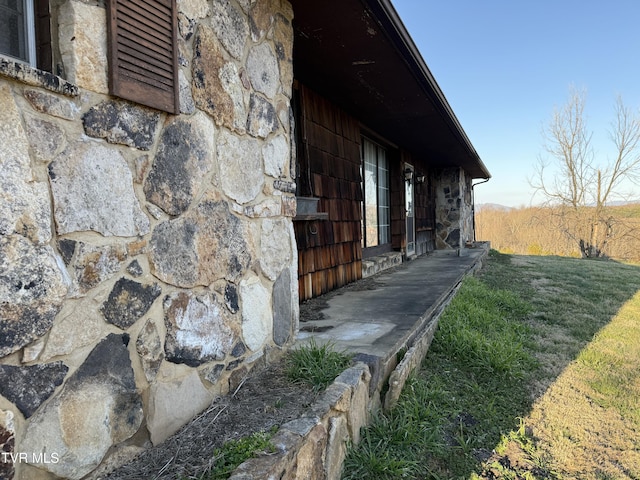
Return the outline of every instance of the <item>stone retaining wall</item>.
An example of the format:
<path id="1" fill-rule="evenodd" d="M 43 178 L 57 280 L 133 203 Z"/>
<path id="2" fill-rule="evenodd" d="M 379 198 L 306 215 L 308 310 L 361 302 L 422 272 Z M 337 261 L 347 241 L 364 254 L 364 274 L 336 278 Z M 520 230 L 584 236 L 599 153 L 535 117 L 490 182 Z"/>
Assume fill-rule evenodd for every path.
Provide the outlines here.
<path id="1" fill-rule="evenodd" d="M 292 221 L 296 208 L 291 170 L 292 8 L 286 0 L 179 0 L 180 115 L 173 116 L 109 96 L 107 79 L 106 16 L 103 2 L 64 1 L 57 11 L 57 34 L 66 80 L 5 59 L 0 60 L 0 433 L 0 478 L 82 478 L 104 462 L 117 463 L 151 444 L 160 443 L 220 395 L 236 387 L 259 357 L 270 359 L 293 340 L 298 320 L 297 256 Z"/>
<path id="2" fill-rule="evenodd" d="M 388 269 L 402 264 L 402 252 L 389 252 L 362 260 L 362 278 L 366 278 L 377 274 Z"/>

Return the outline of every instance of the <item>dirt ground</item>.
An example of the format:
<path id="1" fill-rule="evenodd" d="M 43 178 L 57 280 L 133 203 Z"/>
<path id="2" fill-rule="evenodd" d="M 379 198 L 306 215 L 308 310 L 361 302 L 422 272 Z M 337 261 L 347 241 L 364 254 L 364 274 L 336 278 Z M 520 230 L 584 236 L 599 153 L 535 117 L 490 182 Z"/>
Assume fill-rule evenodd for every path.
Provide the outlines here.
<path id="1" fill-rule="evenodd" d="M 286 378 L 284 360 L 261 371 L 252 371 L 251 375 L 239 388 L 235 394 L 217 398 L 207 410 L 163 443 L 146 450 L 131 462 L 100 478 L 136 480 L 163 479 L 169 480 L 198 478 L 214 464 L 214 450 L 230 440 L 247 436 L 254 432 L 268 430 L 301 416 L 314 401 L 316 395 L 309 386 L 292 382 Z"/>

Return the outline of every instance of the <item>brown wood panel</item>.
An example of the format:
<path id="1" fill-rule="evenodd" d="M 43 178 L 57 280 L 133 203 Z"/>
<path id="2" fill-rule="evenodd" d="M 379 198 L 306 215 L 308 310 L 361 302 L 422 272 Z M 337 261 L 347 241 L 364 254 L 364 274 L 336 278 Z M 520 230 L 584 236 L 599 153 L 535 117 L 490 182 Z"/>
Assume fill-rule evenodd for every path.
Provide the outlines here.
<path id="1" fill-rule="evenodd" d="M 109 0 L 107 4 L 109 61 L 109 78 L 110 92 L 116 96 L 171 113 L 179 113 L 177 47 L 177 10 L 175 0 L 158 0 L 154 3 L 143 0 Z"/>
<path id="2" fill-rule="evenodd" d="M 330 260 L 328 257 L 329 253 L 326 247 L 318 247 L 314 249 L 314 262 L 315 270 L 318 271 L 324 270 L 330 266 Z"/>
<path id="3" fill-rule="evenodd" d="M 309 146 L 309 150 L 310 160 L 313 158 L 312 154 L 311 149 L 321 150 L 321 143 L 319 139 L 320 135 L 319 131 L 321 127 L 316 123 L 309 119 L 307 119 L 306 126 L 306 141 Z M 311 168 L 316 171 L 321 170 L 316 166 L 310 164 Z"/>
<path id="4" fill-rule="evenodd" d="M 350 183 L 345 180 L 338 178 L 336 182 L 338 186 L 338 194 L 340 198 L 348 202 L 351 198 L 351 194 Z M 345 215 L 350 215 L 350 211 L 348 214 L 345 211 Z M 346 218 L 350 220 L 352 218 Z"/>
<path id="5" fill-rule="evenodd" d="M 339 199 L 339 190 L 338 183 L 336 179 L 329 176 L 325 176 L 324 178 L 325 184 L 322 186 L 326 186 L 324 193 L 329 199 Z"/>
<path id="6" fill-rule="evenodd" d="M 312 274 L 312 290 L 313 296 L 318 296 L 323 294 L 327 292 L 326 276 L 325 272 L 316 272 Z"/>
<path id="7" fill-rule="evenodd" d="M 303 274 L 312 273 L 316 271 L 315 266 L 315 249 L 312 248 L 307 250 L 303 251 Z"/>
<path id="8" fill-rule="evenodd" d="M 304 294 L 299 298 L 305 298 L 303 299 L 311 298 L 313 295 L 313 274 L 309 274 L 304 276 L 303 284 L 304 286 Z"/>
<path id="9" fill-rule="evenodd" d="M 347 162 L 340 160 L 344 157 L 341 155 L 336 156 L 332 156 L 331 161 L 332 167 L 331 172 L 331 176 L 337 179 L 342 179 L 347 178 L 345 172 Z"/>
<path id="10" fill-rule="evenodd" d="M 340 239 L 341 243 L 348 243 L 352 241 L 351 234 L 351 232 L 349 222 L 345 221 L 341 222 L 340 223 Z M 345 216 L 342 217 L 346 220 Z"/>
<path id="11" fill-rule="evenodd" d="M 354 257 L 357 261 L 361 261 L 363 257 L 362 254 L 362 247 L 360 242 L 351 245 L 354 249 Z"/>
<path id="12" fill-rule="evenodd" d="M 298 151 L 304 156 L 299 162 L 302 169 L 300 175 L 311 179 L 313 195 L 319 198 L 318 211 L 328 213 L 328 220 L 313 222 L 317 233 L 312 236 L 306 228 L 298 225 L 312 222 L 296 222 L 295 233 L 300 253 L 299 278 L 300 299 L 303 300 L 342 286 L 361 277 L 361 265 L 362 251 L 360 243 L 361 233 L 361 217 L 360 138 L 359 123 L 347 114 L 303 85 L 299 85 L 299 98 L 303 105 L 299 113 L 303 117 L 300 121 L 304 126 L 304 133 L 299 140 L 302 144 Z"/>
<path id="13" fill-rule="evenodd" d="M 327 277 L 327 291 L 329 291 L 333 290 L 339 286 L 337 283 L 336 274 L 336 269 L 335 267 L 333 268 L 329 268 L 325 270 Z"/>
<path id="14" fill-rule="evenodd" d="M 337 166 L 340 161 L 340 159 L 325 151 L 324 150 L 322 157 L 322 171 L 326 176 L 330 177 L 335 178 L 335 170 Z"/>
<path id="15" fill-rule="evenodd" d="M 309 245 L 308 239 L 306 234 L 307 226 L 305 222 L 294 222 L 294 231 L 299 252 L 308 248 L 308 243 Z"/>
<path id="16" fill-rule="evenodd" d="M 344 233 L 343 232 L 344 230 L 343 225 L 344 227 L 344 222 L 334 222 L 333 228 L 334 230 L 334 236 L 335 244 L 339 245 L 340 244 L 346 241 L 344 237 Z"/>
<path id="17" fill-rule="evenodd" d="M 326 221 L 321 223 L 322 231 L 322 237 L 323 245 L 331 245 L 336 242 L 335 237 L 335 230 L 333 222 Z"/>

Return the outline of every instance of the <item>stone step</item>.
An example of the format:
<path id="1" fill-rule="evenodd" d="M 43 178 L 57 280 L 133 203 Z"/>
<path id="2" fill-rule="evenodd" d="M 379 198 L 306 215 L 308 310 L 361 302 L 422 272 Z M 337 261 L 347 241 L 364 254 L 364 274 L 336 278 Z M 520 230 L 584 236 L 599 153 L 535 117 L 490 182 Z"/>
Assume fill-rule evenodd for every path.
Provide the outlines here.
<path id="1" fill-rule="evenodd" d="M 402 264 L 402 256 L 401 252 L 389 252 L 362 260 L 362 278 L 366 278 L 398 265 Z"/>

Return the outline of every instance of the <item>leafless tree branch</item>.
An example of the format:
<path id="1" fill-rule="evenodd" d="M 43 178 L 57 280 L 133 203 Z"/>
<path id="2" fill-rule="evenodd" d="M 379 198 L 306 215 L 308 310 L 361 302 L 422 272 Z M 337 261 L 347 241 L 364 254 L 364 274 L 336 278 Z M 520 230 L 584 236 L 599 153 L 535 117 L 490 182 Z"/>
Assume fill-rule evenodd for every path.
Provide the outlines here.
<path id="1" fill-rule="evenodd" d="M 613 158 L 605 162 L 597 161 L 591 145 L 592 133 L 587 129 L 585 112 L 586 92 L 572 87 L 568 102 L 562 107 L 555 110 L 548 125 L 543 131 L 545 157 L 540 158 L 534 168 L 534 176 L 529 182 L 546 200 L 547 205 L 557 208 L 558 227 L 570 238 L 577 242 L 584 257 L 600 256 L 605 254 L 605 250 L 612 237 L 614 230 L 620 230 L 620 226 L 616 227 L 617 220 L 609 214 L 608 208 L 611 201 L 622 196 L 621 186 L 626 181 L 640 183 L 640 117 L 623 103 L 619 96 L 616 100 L 610 138 L 615 148 Z M 549 173 L 549 165 L 554 165 L 553 174 Z"/>

